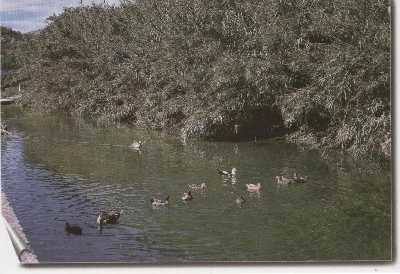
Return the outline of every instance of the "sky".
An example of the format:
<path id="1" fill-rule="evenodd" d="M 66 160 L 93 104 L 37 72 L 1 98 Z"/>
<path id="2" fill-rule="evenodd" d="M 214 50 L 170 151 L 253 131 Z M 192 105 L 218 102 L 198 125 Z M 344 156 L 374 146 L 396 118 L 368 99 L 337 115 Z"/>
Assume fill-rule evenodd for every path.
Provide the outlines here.
<path id="1" fill-rule="evenodd" d="M 72 7 L 80 5 L 80 0 L 0 0 L 0 19 L 1 25 L 23 32 L 28 32 L 40 29 L 46 26 L 46 18 L 52 15 L 61 13 L 64 7 Z M 93 3 L 103 3 L 104 0 L 83 0 L 83 5 L 89 5 Z M 120 0 L 106 0 L 106 3 L 113 5 L 118 4 Z"/>

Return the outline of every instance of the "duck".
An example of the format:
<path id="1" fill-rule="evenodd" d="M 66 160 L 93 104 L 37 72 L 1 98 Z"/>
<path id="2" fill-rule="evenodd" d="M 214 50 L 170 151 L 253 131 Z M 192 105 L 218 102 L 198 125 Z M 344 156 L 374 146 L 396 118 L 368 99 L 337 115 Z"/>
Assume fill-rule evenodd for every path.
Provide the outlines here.
<path id="1" fill-rule="evenodd" d="M 279 185 L 283 185 L 284 183 L 281 179 L 281 177 L 279 176 L 275 176 L 276 183 Z"/>
<path id="2" fill-rule="evenodd" d="M 189 192 L 184 192 L 182 198 L 180 198 L 184 201 L 188 201 L 193 199 L 193 197 L 191 193 L 191 191 L 187 191 Z"/>
<path id="3" fill-rule="evenodd" d="M 5 135 L 9 133 L 7 124 L 3 123 L 2 122 L 0 127 L 1 133 L 1 135 Z"/>
<path id="4" fill-rule="evenodd" d="M 284 185 L 295 183 L 295 180 L 292 178 L 290 178 L 282 176 L 276 176 L 275 179 L 276 177 L 277 184 Z"/>
<path id="5" fill-rule="evenodd" d="M 241 206 L 241 205 L 245 203 L 247 201 L 242 197 L 244 196 L 241 196 L 237 197 L 235 201 L 237 205 Z"/>
<path id="6" fill-rule="evenodd" d="M 167 206 L 169 203 L 169 196 L 168 196 L 163 200 L 161 199 L 151 198 L 150 201 L 152 205 L 152 206 L 156 207 L 163 206 Z"/>
<path id="7" fill-rule="evenodd" d="M 293 179 L 296 183 L 305 183 L 307 181 L 307 177 L 299 176 L 298 177 L 296 172 L 295 174 L 294 172 Z"/>
<path id="8" fill-rule="evenodd" d="M 6 123 L 1 123 L 1 125 L 0 126 L 2 130 L 8 131 L 8 127 Z"/>
<path id="9" fill-rule="evenodd" d="M 260 191 L 261 187 L 261 184 L 259 183 L 255 184 L 246 184 L 247 190 L 251 192 L 256 192 Z"/>
<path id="10" fill-rule="evenodd" d="M 234 166 L 231 171 L 231 172 L 219 169 L 217 169 L 218 174 L 222 175 L 223 176 L 231 177 L 235 177 L 237 172 L 237 170 Z"/>
<path id="11" fill-rule="evenodd" d="M 206 183 L 202 182 L 204 183 L 199 184 L 201 185 L 193 184 L 192 184 L 188 186 L 190 188 L 188 189 L 195 190 L 205 190 L 207 187 Z"/>
<path id="12" fill-rule="evenodd" d="M 67 221 L 65 224 L 65 230 L 67 234 L 82 235 L 82 228 L 80 226 L 76 225 L 70 225 Z"/>
<path id="13" fill-rule="evenodd" d="M 138 141 L 132 141 L 134 142 L 130 145 L 128 146 L 133 149 L 140 150 L 142 147 L 144 143 L 144 142 L 140 140 Z"/>
<path id="14" fill-rule="evenodd" d="M 101 211 L 98 216 L 97 220 L 97 224 L 99 225 L 108 224 L 117 224 L 120 217 L 123 212 L 123 210 L 118 211 L 116 210 L 112 210 L 108 212 L 104 211 Z"/>

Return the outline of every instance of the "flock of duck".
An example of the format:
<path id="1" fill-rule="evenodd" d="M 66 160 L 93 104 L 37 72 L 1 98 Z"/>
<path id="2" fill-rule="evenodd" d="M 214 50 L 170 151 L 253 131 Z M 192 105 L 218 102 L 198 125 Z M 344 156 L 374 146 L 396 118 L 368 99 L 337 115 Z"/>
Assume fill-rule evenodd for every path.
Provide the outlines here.
<path id="1" fill-rule="evenodd" d="M 117 210 L 113 209 L 108 211 L 100 211 L 96 221 L 99 230 L 101 231 L 104 225 L 108 225 L 117 224 L 121 215 L 124 210 Z M 307 182 L 307 177 L 298 176 L 295 172 L 292 177 L 284 176 L 280 175 L 275 177 L 276 182 L 278 185 L 301 184 Z M 207 191 L 207 184 L 203 182 L 200 184 L 190 184 L 187 191 L 182 194 L 181 201 L 188 202 L 194 199 L 192 192 L 199 191 Z M 230 179 L 233 183 L 236 182 L 237 170 L 234 166 L 231 171 L 217 169 L 217 173 L 222 176 L 226 180 Z M 153 208 L 165 207 L 169 205 L 169 194 L 166 198 L 162 199 L 154 197 L 150 198 L 150 203 Z M 67 222 L 65 225 L 65 230 L 67 234 L 82 235 L 82 228 L 77 225 L 71 225 Z M 252 184 L 250 183 L 245 185 L 248 192 L 259 192 L 262 188 L 261 183 Z M 143 141 L 135 141 L 128 147 L 140 151 L 144 143 Z M 238 196 L 235 201 L 236 204 L 241 207 L 246 201 L 242 196 Z"/>
<path id="2" fill-rule="evenodd" d="M 100 211 L 96 221 L 99 230 L 102 230 L 104 225 L 117 224 L 123 211 L 114 209 L 107 211 Z M 294 173 L 293 177 L 279 176 L 274 177 L 278 185 L 284 185 L 304 183 L 307 181 L 307 177 L 298 176 Z M 181 200 L 187 202 L 193 200 L 193 196 L 192 191 L 206 191 L 207 187 L 207 183 L 202 183 L 200 184 L 194 184 L 188 185 L 188 191 L 183 193 Z M 227 179 L 231 179 L 232 182 L 236 182 L 237 170 L 234 166 L 231 171 L 217 169 L 217 173 Z M 78 225 L 70 225 L 67 221 L 65 224 L 65 230 L 67 234 L 82 235 L 82 228 Z M 150 200 L 151 205 L 156 208 L 159 207 L 164 207 L 169 205 L 169 195 L 165 199 L 161 199 L 153 197 Z M 262 187 L 261 183 L 254 184 L 246 184 L 247 191 L 252 192 L 259 192 Z M 135 141 L 128 147 L 140 152 L 145 142 L 143 141 Z M 8 134 L 7 124 L 1 123 L 0 128 L 2 136 Z M 238 196 L 234 202 L 240 206 L 247 201 L 242 196 Z"/>
<path id="3" fill-rule="evenodd" d="M 117 224 L 123 211 L 114 209 L 109 211 L 100 211 L 96 221 L 99 230 L 102 230 L 104 225 L 113 224 Z M 278 185 L 300 184 L 307 182 L 307 177 L 298 176 L 295 172 L 292 177 L 282 176 L 276 176 L 275 179 Z M 181 200 L 187 202 L 193 200 L 192 191 L 204 191 L 208 188 L 206 183 L 199 184 L 194 184 L 188 185 L 188 191 L 183 193 Z M 217 169 L 218 174 L 226 178 L 232 180 L 232 182 L 236 182 L 237 170 L 234 166 L 231 171 Z M 82 235 L 82 228 L 77 225 L 70 225 L 67 221 L 65 224 L 65 230 L 67 234 Z M 154 197 L 150 199 L 150 202 L 153 207 L 164 207 L 169 205 L 169 195 L 164 199 L 160 199 Z M 259 192 L 262 187 L 260 182 L 256 184 L 246 184 L 247 191 L 252 192 Z M 141 141 L 135 141 L 128 147 L 140 152 L 145 142 L 140 140 Z M 7 125 L 4 123 L 0 124 L 1 135 L 9 134 Z M 234 202 L 240 206 L 247 201 L 242 196 L 238 196 Z"/>

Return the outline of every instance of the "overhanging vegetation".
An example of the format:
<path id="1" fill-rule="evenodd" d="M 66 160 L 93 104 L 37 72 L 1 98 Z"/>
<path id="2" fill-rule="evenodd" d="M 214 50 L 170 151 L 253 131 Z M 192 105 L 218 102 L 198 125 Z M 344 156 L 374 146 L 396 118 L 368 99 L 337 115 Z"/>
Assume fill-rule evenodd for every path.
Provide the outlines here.
<path id="1" fill-rule="evenodd" d="M 17 71 L 4 79 L 4 85 L 22 83 L 26 91 L 22 99 L 23 105 L 42 111 L 63 111 L 82 117 L 93 119 L 103 124 L 122 122 L 145 128 L 176 131 L 185 138 L 196 137 L 222 140 L 249 139 L 287 134 L 290 141 L 325 150 L 344 150 L 359 158 L 379 154 L 390 159 L 391 147 L 390 65 L 390 18 L 387 1 L 302 1 L 298 0 L 280 1 L 216 1 L 196 0 L 174 1 L 139 0 L 134 2 L 124 1 L 119 7 L 99 6 L 68 8 L 60 15 L 49 18 L 49 25 L 40 33 L 22 41 L 18 46 Z"/>

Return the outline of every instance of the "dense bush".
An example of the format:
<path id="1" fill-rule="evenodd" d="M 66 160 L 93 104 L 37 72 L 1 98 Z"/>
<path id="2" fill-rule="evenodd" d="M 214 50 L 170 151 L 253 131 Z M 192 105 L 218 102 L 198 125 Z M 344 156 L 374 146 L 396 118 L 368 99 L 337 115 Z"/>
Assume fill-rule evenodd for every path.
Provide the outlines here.
<path id="1" fill-rule="evenodd" d="M 23 39 L 23 35 L 19 32 L 14 31 L 11 29 L 4 27 L 0 26 L 0 30 L 1 34 L 0 38 L 1 40 L 1 69 L 3 73 L 13 69 L 17 68 L 18 64 L 17 59 L 13 50 L 18 42 Z"/>
<path id="2" fill-rule="evenodd" d="M 93 119 L 101 123 L 124 122 L 141 127 L 178 131 L 184 137 L 198 137 L 220 139 L 267 137 L 288 132 L 288 140 L 324 149 L 341 149 L 359 157 L 378 152 L 390 157 L 391 132 L 390 99 L 390 18 L 387 1 L 318 1 L 284 0 L 262 1 L 258 0 L 234 1 L 181 0 L 171 1 L 139 0 L 134 2 L 124 1 L 119 7 L 99 6 L 68 8 L 60 15 L 49 18 L 49 25 L 39 34 L 25 42 L 30 45 L 21 58 L 23 65 L 13 77 L 29 88 L 22 99 L 25 105 L 41 110 L 65 111 L 72 114 Z M 233 125 L 239 125 L 237 135 Z"/>

